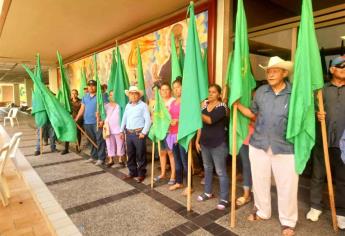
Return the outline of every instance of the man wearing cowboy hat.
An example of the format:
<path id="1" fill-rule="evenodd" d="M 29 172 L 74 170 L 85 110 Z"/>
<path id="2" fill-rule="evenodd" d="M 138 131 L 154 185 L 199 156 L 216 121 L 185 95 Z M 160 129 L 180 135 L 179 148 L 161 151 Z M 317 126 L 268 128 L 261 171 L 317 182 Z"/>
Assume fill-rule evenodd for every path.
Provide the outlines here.
<path id="1" fill-rule="evenodd" d="M 129 170 L 129 174 L 123 178 L 128 179 L 137 177 L 137 182 L 141 182 L 145 179 L 146 171 L 146 136 L 148 133 L 150 128 L 151 122 L 149 110 L 147 104 L 140 99 L 143 95 L 143 91 L 139 90 L 136 86 L 131 86 L 129 90 L 125 90 L 126 95 L 129 97 L 129 102 L 126 106 L 123 116 L 121 124 L 120 133 L 121 131 L 120 137 L 124 140 L 124 131 L 126 134 L 126 140 L 128 159 L 127 166 Z"/>
<path id="2" fill-rule="evenodd" d="M 255 208 L 255 212 L 247 218 L 251 221 L 269 219 L 271 216 L 271 196 L 270 192 L 271 186 L 271 172 L 273 172 L 277 188 L 279 217 L 280 222 L 283 227 L 282 235 L 294 235 L 294 228 L 296 224 L 298 215 L 297 202 L 298 176 L 295 171 L 294 158 L 294 146 L 286 140 L 286 132 L 291 91 L 291 85 L 285 78 L 293 72 L 293 62 L 286 61 L 276 56 L 269 59 L 268 66 L 259 66 L 265 70 L 268 84 L 264 85 L 257 89 L 251 108 L 247 108 L 238 103 L 238 109 L 246 116 L 252 119 L 256 116 L 255 130 L 250 140 L 249 147 L 249 154 L 251 165 Z"/>
<path id="3" fill-rule="evenodd" d="M 106 147 L 105 140 L 103 139 L 101 126 L 102 126 L 101 120 L 97 125 L 97 120 L 96 113 L 97 107 L 96 88 L 97 82 L 94 80 L 88 80 L 88 93 L 86 93 L 82 99 L 81 106 L 77 115 L 74 120 L 77 122 L 79 118 L 83 116 L 84 122 L 84 127 L 87 134 L 93 141 L 97 144 L 98 148 L 95 148 L 92 144 L 91 153 L 91 157 L 85 162 L 91 162 L 96 161 L 95 165 L 103 165 L 106 155 L 105 151 Z"/>
<path id="4" fill-rule="evenodd" d="M 330 69 L 332 76 L 331 82 L 325 83 L 323 90 L 325 113 L 316 112 L 319 121 L 325 120 L 326 122 L 328 143 L 332 173 L 334 176 L 334 181 L 336 186 L 335 191 L 335 201 L 338 225 L 338 228 L 345 229 L 345 159 L 342 160 L 341 155 L 340 144 L 342 135 L 345 129 L 345 56 L 341 56 L 333 59 Z M 317 135 L 316 142 L 313 154 L 313 164 L 310 195 L 311 208 L 309 212 L 307 213 L 306 218 L 312 221 L 318 221 L 319 217 L 322 212 L 323 205 L 322 202 L 322 191 L 324 186 L 325 174 L 325 166 L 324 162 L 321 131 L 319 126 L 317 126 Z"/>

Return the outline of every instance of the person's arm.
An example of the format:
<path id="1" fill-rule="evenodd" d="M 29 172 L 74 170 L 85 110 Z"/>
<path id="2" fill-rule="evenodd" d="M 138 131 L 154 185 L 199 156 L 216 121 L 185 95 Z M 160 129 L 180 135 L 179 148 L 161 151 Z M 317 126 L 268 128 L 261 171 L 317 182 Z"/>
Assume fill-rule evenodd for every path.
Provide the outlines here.
<path id="1" fill-rule="evenodd" d="M 148 133 L 151 125 L 151 120 L 150 115 L 147 104 L 144 104 L 144 118 L 145 122 L 144 127 L 141 133 L 144 136 Z"/>
<path id="2" fill-rule="evenodd" d="M 252 110 L 242 105 L 241 103 L 237 102 L 236 102 L 238 109 L 242 114 L 250 119 L 255 119 L 256 116 L 255 113 L 252 112 Z"/>
<path id="3" fill-rule="evenodd" d="M 216 108 L 215 109 L 210 115 L 202 115 L 202 121 L 207 124 L 212 124 L 217 122 L 225 118 L 226 116 L 226 108 L 223 106 Z"/>
<path id="4" fill-rule="evenodd" d="M 200 141 L 201 133 L 201 129 L 198 129 L 195 143 L 196 149 L 199 154 L 201 150 Z"/>
<path id="5" fill-rule="evenodd" d="M 77 115 L 74 120 L 77 121 L 83 116 L 85 109 L 85 105 L 82 103 Z"/>

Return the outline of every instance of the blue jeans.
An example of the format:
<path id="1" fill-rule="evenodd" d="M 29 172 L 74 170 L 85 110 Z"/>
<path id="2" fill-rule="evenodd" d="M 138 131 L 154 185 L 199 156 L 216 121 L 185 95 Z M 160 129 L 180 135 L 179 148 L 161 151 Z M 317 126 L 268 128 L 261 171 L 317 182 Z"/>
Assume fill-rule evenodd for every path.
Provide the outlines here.
<path id="1" fill-rule="evenodd" d="M 146 173 L 146 167 L 147 163 L 146 154 L 146 137 L 140 140 L 138 135 L 134 133 L 127 133 L 126 135 L 126 139 L 127 153 L 128 157 L 127 166 L 129 171 L 129 175 L 135 177 L 145 177 Z"/>
<path id="2" fill-rule="evenodd" d="M 90 138 L 97 144 L 98 148 L 99 149 L 95 148 L 90 142 L 92 148 L 91 149 L 91 157 L 94 159 L 104 161 L 106 157 L 105 148 L 106 150 L 106 144 L 102 134 L 102 128 L 98 128 L 97 130 L 97 125 L 95 124 L 84 124 L 84 127 L 85 131 Z"/>
<path id="3" fill-rule="evenodd" d="M 243 144 L 239 151 L 239 155 L 241 159 L 242 165 L 243 184 L 243 188 L 246 189 L 250 189 L 252 186 L 252 182 L 251 169 L 249 157 L 249 146 Z"/>
<path id="4" fill-rule="evenodd" d="M 188 158 L 187 154 L 185 150 L 180 144 L 177 143 L 173 145 L 173 154 L 175 163 L 176 173 L 176 183 L 181 184 L 183 183 L 183 176 L 185 176 L 185 179 L 188 175 Z"/>
<path id="5" fill-rule="evenodd" d="M 56 143 L 55 145 L 56 140 L 56 136 L 53 128 L 49 122 L 42 127 L 43 130 L 42 131 L 43 140 L 46 133 L 50 141 L 50 147 L 51 151 L 55 151 L 56 149 Z M 36 151 L 40 151 L 40 128 L 38 128 L 37 131 L 37 138 Z"/>
<path id="6" fill-rule="evenodd" d="M 227 144 L 223 143 L 215 148 L 208 148 L 202 145 L 201 146 L 201 150 L 203 162 L 205 173 L 205 188 L 204 186 L 205 193 L 212 194 L 212 189 L 213 171 L 214 167 L 219 178 L 220 188 L 220 200 L 229 201 L 229 179 L 226 170 L 226 158 L 228 154 L 228 149 Z"/>

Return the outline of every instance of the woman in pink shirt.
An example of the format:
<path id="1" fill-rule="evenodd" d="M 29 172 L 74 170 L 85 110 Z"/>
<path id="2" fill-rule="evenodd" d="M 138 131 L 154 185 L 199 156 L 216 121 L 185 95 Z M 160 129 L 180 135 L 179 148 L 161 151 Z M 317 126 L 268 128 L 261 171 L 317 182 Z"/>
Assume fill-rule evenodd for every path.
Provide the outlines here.
<path id="1" fill-rule="evenodd" d="M 182 85 L 182 81 L 179 76 L 173 83 L 173 91 L 175 96 L 175 100 L 171 104 L 169 110 L 171 117 L 171 123 L 168 135 L 167 134 L 166 142 L 169 148 L 173 150 L 176 172 L 176 184 L 172 186 L 168 189 L 172 191 L 178 189 L 183 188 L 183 177 L 187 178 L 187 154 L 185 150 L 182 146 L 177 143 L 178 123 L 179 122 L 180 106 L 180 102 Z M 186 190 L 182 192 L 182 195 L 186 195 L 187 191 Z"/>
<path id="2" fill-rule="evenodd" d="M 174 158 L 172 150 L 172 146 L 171 148 L 167 145 L 166 140 L 164 140 L 160 142 L 160 154 L 161 174 L 153 179 L 157 182 L 160 180 L 165 178 L 166 173 L 167 159 L 167 155 L 169 158 L 169 160 L 171 168 L 171 173 L 170 178 L 168 184 L 170 185 L 174 185 L 175 183 L 175 165 Z M 160 87 L 160 94 L 164 102 L 167 109 L 169 110 L 172 103 L 175 99 L 171 96 L 171 89 L 170 84 L 166 83 L 162 83 Z"/>
<path id="3" fill-rule="evenodd" d="M 116 156 L 119 158 L 119 164 L 124 164 L 124 153 L 125 155 L 124 147 L 124 143 L 122 139 L 120 137 L 120 109 L 119 105 L 114 102 L 113 95 L 113 91 L 110 91 L 109 96 L 109 103 L 105 104 L 106 116 L 105 122 L 107 122 L 109 127 L 110 134 L 106 139 L 106 143 L 108 155 L 110 160 L 107 166 L 110 167 L 114 165 Z"/>

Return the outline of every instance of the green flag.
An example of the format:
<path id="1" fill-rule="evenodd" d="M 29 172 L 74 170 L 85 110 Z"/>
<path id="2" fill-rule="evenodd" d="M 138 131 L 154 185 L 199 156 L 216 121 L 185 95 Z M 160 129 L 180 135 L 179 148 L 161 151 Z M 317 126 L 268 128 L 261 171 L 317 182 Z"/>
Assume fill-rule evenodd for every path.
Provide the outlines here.
<path id="1" fill-rule="evenodd" d="M 255 86 L 255 80 L 251 72 L 250 59 L 249 52 L 246 17 L 243 4 L 243 0 L 238 0 L 236 18 L 235 41 L 234 49 L 232 54 L 232 58 L 229 59 L 231 62 L 228 75 L 228 84 L 230 93 L 229 98 L 229 104 L 231 115 L 229 129 L 229 141 L 230 153 L 232 153 L 232 147 L 233 119 L 233 106 L 234 102 L 240 99 L 240 103 L 249 108 L 251 101 L 251 93 Z M 238 111 L 237 116 L 236 145 L 237 143 L 236 151 L 238 152 L 248 134 L 248 128 L 250 120 Z"/>
<path id="2" fill-rule="evenodd" d="M 63 107 L 69 112 L 71 113 L 70 96 L 70 91 L 69 84 L 67 76 L 65 72 L 64 66 L 62 60 L 62 58 L 59 52 L 57 50 L 57 54 L 59 65 L 60 74 L 61 78 L 61 95 L 60 102 L 62 102 Z"/>
<path id="3" fill-rule="evenodd" d="M 35 88 L 35 98 L 37 103 L 37 95 L 41 96 L 41 100 L 45 109 L 50 122 L 58 139 L 64 142 L 76 142 L 76 126 L 74 121 L 71 115 L 67 112 L 56 98 L 48 89 L 42 82 L 39 77 L 34 74 L 25 64 L 23 66 L 33 81 Z M 39 54 L 37 57 L 37 63 L 39 63 Z M 41 72 L 39 71 L 35 74 L 40 74 Z"/>
<path id="4" fill-rule="evenodd" d="M 80 71 L 81 71 L 81 79 L 79 91 L 79 97 L 81 100 L 84 96 L 85 95 L 84 90 L 87 86 L 87 80 L 85 70 L 83 66 Z"/>
<path id="5" fill-rule="evenodd" d="M 99 115 L 99 117 L 103 122 L 106 118 L 106 114 L 104 106 L 103 95 L 101 87 L 101 83 L 98 77 L 97 66 L 97 57 L 95 53 L 94 55 L 94 73 L 95 79 L 97 86 L 96 92 L 97 104 L 97 111 Z"/>
<path id="6" fill-rule="evenodd" d="M 179 40 L 179 61 L 181 72 L 183 73 L 184 68 L 184 64 L 185 56 L 182 45 L 182 40 Z"/>
<path id="7" fill-rule="evenodd" d="M 113 90 L 114 81 L 115 81 L 116 70 L 117 64 L 115 54 L 115 50 L 112 50 L 112 61 L 111 68 L 108 81 L 108 86 L 107 91 L 108 93 Z"/>
<path id="8" fill-rule="evenodd" d="M 143 101 L 146 101 L 146 96 L 145 83 L 143 69 L 142 61 L 141 57 L 140 48 L 138 44 L 137 47 L 137 80 L 138 88 L 143 91 Z"/>
<path id="9" fill-rule="evenodd" d="M 301 19 L 299 30 L 297 46 L 295 57 L 294 70 L 294 79 L 292 88 L 292 92 L 290 100 L 287 133 L 287 139 L 294 144 L 295 160 L 295 169 L 298 174 L 302 173 L 309 158 L 311 150 L 315 143 L 315 119 L 314 96 L 314 91 L 323 88 L 323 78 L 321 61 L 319 49 L 315 32 L 312 5 L 311 0 L 303 0 Z"/>
<path id="10" fill-rule="evenodd" d="M 190 16 L 188 30 L 186 50 L 186 54 L 183 73 L 184 77 L 182 85 L 181 107 L 179 121 L 178 138 L 178 142 L 187 150 L 190 141 L 196 133 L 202 126 L 200 103 L 208 96 L 208 82 L 205 76 L 201 51 L 196 27 L 194 11 L 194 4 L 191 2 L 188 8 L 188 12 Z"/>
<path id="11" fill-rule="evenodd" d="M 157 87 L 155 87 L 155 105 L 153 113 L 153 124 L 150 129 L 148 136 L 153 142 L 156 142 L 162 140 L 166 137 L 171 122 L 171 118 L 170 114 L 165 105 L 158 91 Z"/>
<path id="12" fill-rule="evenodd" d="M 40 91 L 34 85 L 34 89 L 32 92 L 32 110 L 31 114 L 34 116 L 35 120 L 36 127 L 41 128 L 47 123 L 48 119 L 45 107 L 44 106 L 43 96 L 42 96 Z M 43 83 L 40 64 L 40 58 L 38 54 L 37 56 L 37 61 L 36 65 L 34 69 L 34 75 L 39 81 Z"/>
<path id="13" fill-rule="evenodd" d="M 122 120 L 122 118 L 124 111 L 125 108 L 128 101 L 127 97 L 125 94 L 125 90 L 127 89 L 125 73 L 123 66 L 124 65 L 121 56 L 120 51 L 118 46 L 116 49 L 117 63 L 118 61 L 117 66 L 116 72 L 115 81 L 113 88 L 114 94 L 113 92 L 113 97 L 116 103 L 119 104 L 120 108 L 120 116 Z"/>
<path id="14" fill-rule="evenodd" d="M 204 50 L 203 59 L 205 74 L 205 75 L 208 80 L 208 51 L 206 47 Z"/>
<path id="15" fill-rule="evenodd" d="M 34 89 L 34 91 L 32 91 L 32 110 L 31 114 L 33 115 L 35 119 L 35 123 L 37 128 L 41 128 L 46 124 L 48 119 L 47 116 L 46 110 L 44 106 L 43 98 L 40 93 L 37 89 Z"/>
<path id="16" fill-rule="evenodd" d="M 174 81 L 175 81 L 176 77 L 181 76 L 182 78 L 182 75 L 180 67 L 179 60 L 177 54 L 175 42 L 175 38 L 173 32 L 171 35 L 171 87 Z"/>
<path id="17" fill-rule="evenodd" d="M 124 82 L 126 91 L 128 89 L 129 89 L 130 86 L 129 81 L 128 75 L 127 72 L 124 61 L 122 58 L 122 68 L 124 76 Z"/>

